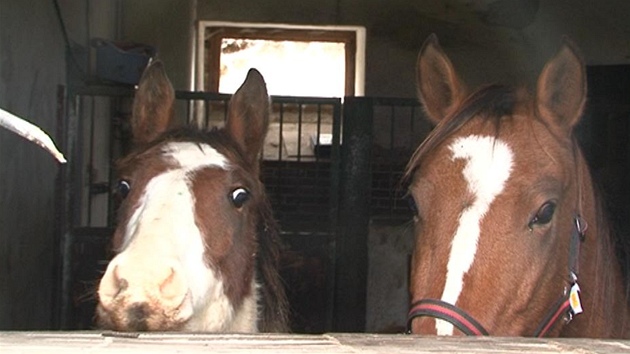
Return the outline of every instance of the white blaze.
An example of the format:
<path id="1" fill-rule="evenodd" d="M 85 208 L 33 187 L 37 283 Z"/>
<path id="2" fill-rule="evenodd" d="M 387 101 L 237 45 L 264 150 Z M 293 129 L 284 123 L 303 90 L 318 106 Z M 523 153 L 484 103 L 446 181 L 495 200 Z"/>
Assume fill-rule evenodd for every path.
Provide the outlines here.
<path id="1" fill-rule="evenodd" d="M 489 136 L 473 135 L 456 139 L 449 147 L 453 154 L 452 160 L 461 159 L 467 160 L 463 172 L 464 177 L 467 182 L 469 192 L 474 195 L 474 202 L 463 211 L 459 219 L 459 223 L 453 239 L 447 269 L 446 282 L 441 300 L 454 305 L 456 304 L 463 287 L 463 277 L 469 270 L 475 258 L 480 232 L 480 223 L 496 196 L 502 192 L 505 183 L 510 175 L 513 162 L 513 154 L 508 145 L 502 141 Z M 453 325 L 441 320 L 436 320 L 437 335 L 453 335 Z"/>
<path id="2" fill-rule="evenodd" d="M 227 170 L 227 159 L 208 144 L 198 144 L 187 142 L 167 143 L 162 150 L 163 156 L 176 162 L 179 166 L 154 177 L 148 182 L 139 201 L 138 207 L 131 216 L 125 233 L 123 249 L 127 248 L 129 242 L 138 232 L 137 228 L 141 225 L 141 219 L 146 221 L 151 217 L 167 222 L 172 228 L 180 227 L 184 224 L 189 224 L 189 220 L 194 220 L 194 199 L 189 188 L 189 174 L 197 170 L 207 167 L 216 167 Z M 158 234 L 162 233 L 159 228 L 155 228 Z M 161 215 L 168 215 L 168 218 L 160 218 Z M 174 211 L 174 215 L 167 214 Z"/>

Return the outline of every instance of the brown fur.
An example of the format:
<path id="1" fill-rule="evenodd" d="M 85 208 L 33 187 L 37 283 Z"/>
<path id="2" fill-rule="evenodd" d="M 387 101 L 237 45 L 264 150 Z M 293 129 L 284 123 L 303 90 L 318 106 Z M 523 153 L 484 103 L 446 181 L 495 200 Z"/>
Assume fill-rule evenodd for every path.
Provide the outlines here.
<path id="1" fill-rule="evenodd" d="M 581 246 L 578 282 L 582 290 L 583 313 L 566 325 L 561 321 L 548 335 L 554 336 L 599 337 L 630 337 L 630 313 L 620 270 L 586 163 L 573 136 L 573 128 L 579 120 L 586 101 L 586 80 L 584 66 L 575 46 L 567 40 L 556 56 L 548 62 L 540 75 L 535 96 L 530 96 L 527 92 L 497 85 L 487 86 L 469 95 L 461 95 L 465 90 L 435 37 L 430 37 L 420 52 L 418 63 L 418 85 L 420 98 L 430 119 L 438 125 L 415 152 L 408 165 L 404 179 L 410 185 L 409 192 L 418 206 L 416 221 L 416 245 L 413 257 L 410 289 L 411 303 L 426 298 L 440 298 L 445 281 L 445 270 L 449 255 L 449 239 L 442 239 L 440 235 L 453 235 L 461 211 L 472 202 L 461 174 L 464 162 L 451 160 L 446 147 L 453 137 L 472 134 L 493 136 L 509 143 L 515 153 L 513 171 L 502 194 L 492 204 L 480 225 L 481 234 L 475 261 L 464 279 L 464 287 L 456 305 L 480 322 L 493 335 L 531 335 L 551 306 L 562 294 L 569 281 L 569 243 L 573 214 L 580 213 L 589 224 L 585 240 Z M 528 230 L 528 222 L 542 204 L 549 200 L 556 200 L 557 206 L 552 222 Z M 412 327 L 414 333 L 435 334 L 435 321 L 424 317 L 414 320 Z"/>

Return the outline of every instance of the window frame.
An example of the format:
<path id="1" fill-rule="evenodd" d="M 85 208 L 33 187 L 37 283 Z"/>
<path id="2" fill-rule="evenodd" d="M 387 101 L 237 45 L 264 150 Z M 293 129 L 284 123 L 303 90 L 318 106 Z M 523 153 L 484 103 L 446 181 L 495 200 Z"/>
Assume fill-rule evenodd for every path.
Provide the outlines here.
<path id="1" fill-rule="evenodd" d="M 223 38 L 300 41 L 307 42 L 314 41 L 344 43 L 345 49 L 345 79 L 344 96 L 362 96 L 364 91 L 365 49 L 365 28 L 356 26 L 309 26 L 220 22 L 206 21 L 200 21 L 198 33 L 197 54 L 197 75 L 196 86 L 197 90 L 211 92 L 218 92 L 220 76 L 220 65 L 221 45 Z"/>

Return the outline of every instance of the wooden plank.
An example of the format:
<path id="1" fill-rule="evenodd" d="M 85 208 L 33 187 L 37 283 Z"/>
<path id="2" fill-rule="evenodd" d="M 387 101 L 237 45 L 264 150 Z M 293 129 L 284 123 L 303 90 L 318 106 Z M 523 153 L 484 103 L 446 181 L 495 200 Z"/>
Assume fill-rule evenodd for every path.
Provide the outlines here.
<path id="1" fill-rule="evenodd" d="M 412 353 L 416 354 L 429 353 L 570 353 L 580 354 L 591 353 L 630 353 L 630 340 L 551 339 L 493 337 L 429 337 L 401 335 L 355 334 L 296 335 L 290 334 L 259 334 L 255 335 L 233 334 L 129 333 L 95 332 L 0 332 L 0 353 L 61 353 L 65 354 L 82 353 L 138 353 L 142 352 L 161 353 L 198 353 L 202 352 L 225 353 L 359 353 Z"/>

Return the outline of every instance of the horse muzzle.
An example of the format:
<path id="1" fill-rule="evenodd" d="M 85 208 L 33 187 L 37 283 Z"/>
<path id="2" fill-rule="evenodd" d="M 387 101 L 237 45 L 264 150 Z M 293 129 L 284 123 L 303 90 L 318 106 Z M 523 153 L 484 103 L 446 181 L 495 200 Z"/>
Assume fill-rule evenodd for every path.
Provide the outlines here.
<path id="1" fill-rule="evenodd" d="M 109 265 L 100 283 L 98 291 L 99 303 L 97 314 L 99 325 L 109 329 L 125 331 L 156 331 L 171 330 L 179 328 L 192 316 L 192 302 L 189 288 L 181 268 L 176 264 L 153 262 L 149 264 L 126 263 L 123 259 L 116 257 Z"/>

